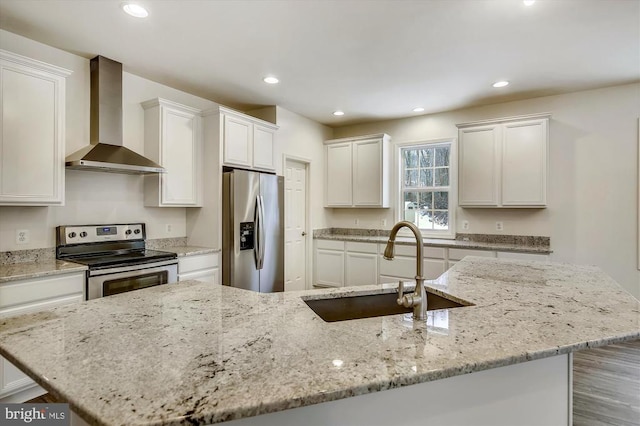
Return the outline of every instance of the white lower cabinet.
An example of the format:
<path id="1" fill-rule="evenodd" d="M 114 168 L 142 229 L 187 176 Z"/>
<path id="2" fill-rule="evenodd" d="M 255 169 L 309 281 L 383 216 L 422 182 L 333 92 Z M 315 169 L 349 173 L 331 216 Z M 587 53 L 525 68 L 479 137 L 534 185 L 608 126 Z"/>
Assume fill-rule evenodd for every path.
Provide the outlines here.
<path id="1" fill-rule="evenodd" d="M 78 303 L 84 300 L 84 288 L 85 276 L 84 272 L 73 272 L 75 273 L 62 274 L 22 280 L 11 281 L 0 284 L 0 318 L 35 312 L 54 307 L 74 303 Z M 36 383 L 4 358 L 0 357 L 0 403 L 17 403 L 26 401 L 45 393 Z"/>
<path id="2" fill-rule="evenodd" d="M 378 281 L 378 277 L 377 244 L 354 242 L 347 242 L 345 254 L 346 256 L 345 281 L 345 286 L 367 285 L 376 284 Z"/>
<path id="3" fill-rule="evenodd" d="M 205 282 L 212 282 L 215 284 L 220 284 L 219 261 L 218 253 L 209 253 L 197 255 L 178 257 L 178 281 L 195 280 Z"/>
<path id="4" fill-rule="evenodd" d="M 314 285 L 325 287 L 344 287 L 345 255 L 344 249 L 346 244 L 342 241 L 322 240 L 316 240 L 314 258 Z"/>

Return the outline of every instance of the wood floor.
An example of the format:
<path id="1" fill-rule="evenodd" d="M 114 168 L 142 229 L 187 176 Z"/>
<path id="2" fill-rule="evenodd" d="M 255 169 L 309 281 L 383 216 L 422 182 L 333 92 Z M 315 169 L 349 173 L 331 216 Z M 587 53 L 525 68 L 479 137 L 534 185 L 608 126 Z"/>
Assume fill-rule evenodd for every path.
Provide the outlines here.
<path id="1" fill-rule="evenodd" d="M 633 342 L 613 345 L 574 353 L 573 408 L 573 426 L 640 426 L 640 340 Z"/>
<path id="2" fill-rule="evenodd" d="M 634 342 L 612 345 L 600 348 L 586 350 L 574 353 L 573 384 L 573 426 L 640 426 L 640 340 Z M 46 394 L 27 402 L 36 403 L 53 403 L 57 402 L 51 395 Z"/>

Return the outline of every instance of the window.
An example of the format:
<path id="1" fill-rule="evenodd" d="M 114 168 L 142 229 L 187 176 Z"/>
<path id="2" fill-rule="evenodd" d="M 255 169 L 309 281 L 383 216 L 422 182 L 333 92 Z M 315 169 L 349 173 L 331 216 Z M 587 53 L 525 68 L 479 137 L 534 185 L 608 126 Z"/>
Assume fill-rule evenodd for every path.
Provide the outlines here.
<path id="1" fill-rule="evenodd" d="M 415 223 L 421 230 L 425 236 L 455 237 L 455 231 L 453 223 L 456 202 L 455 185 L 455 157 L 453 141 L 449 140 L 400 146 L 400 191 L 399 204 L 400 220 L 405 220 Z"/>

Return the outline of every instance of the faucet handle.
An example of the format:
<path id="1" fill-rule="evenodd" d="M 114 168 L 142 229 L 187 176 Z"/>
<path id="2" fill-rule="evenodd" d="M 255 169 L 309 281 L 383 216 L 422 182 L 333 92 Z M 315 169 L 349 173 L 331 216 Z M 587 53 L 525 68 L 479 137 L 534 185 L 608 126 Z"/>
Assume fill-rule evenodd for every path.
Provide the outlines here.
<path id="1" fill-rule="evenodd" d="M 402 280 L 399 280 L 398 293 L 398 297 L 397 301 L 398 305 L 402 305 L 403 304 L 404 290 L 404 284 Z"/>

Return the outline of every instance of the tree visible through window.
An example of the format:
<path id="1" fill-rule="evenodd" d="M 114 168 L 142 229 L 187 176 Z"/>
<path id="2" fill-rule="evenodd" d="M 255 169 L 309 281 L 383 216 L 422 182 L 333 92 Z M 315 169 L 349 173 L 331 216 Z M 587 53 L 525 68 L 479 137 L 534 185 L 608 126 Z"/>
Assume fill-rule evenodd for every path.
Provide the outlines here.
<path id="1" fill-rule="evenodd" d="M 401 209 L 403 219 L 415 223 L 420 229 L 428 231 L 449 231 L 450 217 L 451 212 L 450 205 L 450 165 L 451 143 L 439 143 L 437 144 L 428 144 L 401 148 L 402 183 L 401 188 Z"/>

